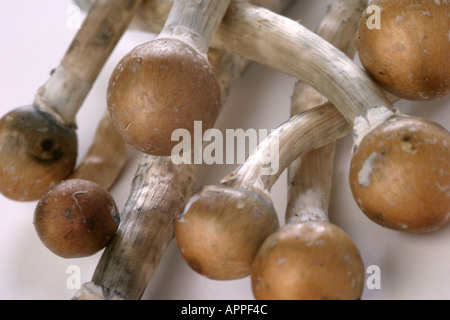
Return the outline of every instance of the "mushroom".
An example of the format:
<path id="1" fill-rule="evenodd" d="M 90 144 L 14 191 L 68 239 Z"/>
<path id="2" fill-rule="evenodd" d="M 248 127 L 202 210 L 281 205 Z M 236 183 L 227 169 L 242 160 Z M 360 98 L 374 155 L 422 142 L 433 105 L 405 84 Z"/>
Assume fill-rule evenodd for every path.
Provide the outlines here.
<path id="1" fill-rule="evenodd" d="M 261 300 L 357 300 L 361 298 L 363 292 L 365 269 L 358 249 L 350 237 L 337 226 L 326 221 L 313 221 L 291 222 L 283 226 L 264 241 L 255 257 L 252 267 L 251 280 L 253 293 L 256 299 Z"/>
<path id="2" fill-rule="evenodd" d="M 94 4 L 65 54 L 59 66 L 52 71 L 50 77 L 38 91 L 32 105 L 15 109 L 3 116 L 0 122 L 0 159 L 0 192 L 9 198 L 21 201 L 30 201 L 39 199 L 46 190 L 68 176 L 73 171 L 76 161 L 78 144 L 77 139 L 75 117 L 106 60 L 130 22 L 141 1 L 127 0 L 128 1 L 117 0 L 109 1 L 101 0 Z"/>
<path id="3" fill-rule="evenodd" d="M 450 174 L 450 134 L 438 124 L 418 118 L 402 115 L 396 115 L 373 129 L 361 142 L 354 152 L 351 162 L 349 181 L 353 195 L 362 211 L 372 220 L 383 227 L 413 233 L 422 233 L 437 230 L 448 223 L 450 206 L 449 178 Z"/>
<path id="4" fill-rule="evenodd" d="M 386 90 L 402 98 L 412 100 L 434 100 L 450 93 L 450 64 L 449 60 L 450 44 L 449 18 L 450 10 L 450 5 L 447 1 L 431 0 L 402 0 L 398 1 L 388 0 L 374 0 L 361 17 L 358 33 L 358 49 L 361 62 L 364 67 L 377 82 Z M 380 23 L 379 28 L 374 28 L 370 22 L 373 15 Z M 378 11 L 372 11 L 375 5 Z"/>
<path id="5" fill-rule="evenodd" d="M 335 142 L 305 154 L 290 165 L 288 169 L 288 203 L 286 211 L 286 223 L 266 239 L 259 249 L 252 265 L 251 278 L 253 295 L 260 300 L 325 300 L 360 299 L 363 293 L 364 279 L 364 265 L 356 245 L 342 229 L 331 223 L 328 218 L 328 209 L 331 190 L 335 149 Z M 355 34 L 360 16 L 365 7 L 365 1 L 336 0 L 329 8 L 316 33 L 351 56 L 355 53 Z M 300 81 L 296 85 L 291 106 L 291 116 L 297 114 L 327 100 L 309 86 Z"/>
<path id="6" fill-rule="evenodd" d="M 269 196 L 270 188 L 284 169 L 303 153 L 332 142 L 353 131 L 355 138 L 354 152 L 361 153 L 367 148 L 366 140 L 372 133 L 373 128 L 395 122 L 397 127 L 403 124 L 408 126 L 412 118 L 425 126 L 415 126 L 416 136 L 421 138 L 428 148 L 420 151 L 420 157 L 409 157 L 414 166 L 427 166 L 430 159 L 437 158 L 430 170 L 440 173 L 435 185 L 436 193 L 408 204 L 419 208 L 414 212 L 429 218 L 419 229 L 407 229 L 419 232 L 445 225 L 448 221 L 449 203 L 446 188 L 448 181 L 450 148 L 441 146 L 449 144 L 450 134 L 443 127 L 425 120 L 400 114 L 392 108 L 392 104 L 364 70 L 360 68 L 339 50 L 298 23 L 269 11 L 244 3 L 232 2 L 217 35 L 229 49 L 247 58 L 275 68 L 304 81 L 319 91 L 333 103 L 339 113 L 329 103 L 305 112 L 292 118 L 276 130 L 256 148 L 244 164 L 216 185 L 204 187 L 190 199 L 175 223 L 175 236 L 181 252 L 188 265 L 199 273 L 213 279 L 237 279 L 249 275 L 253 258 L 264 239 L 278 228 L 278 220 Z M 370 201 L 391 204 L 383 207 L 389 212 L 377 211 L 378 216 L 395 214 L 400 206 L 406 206 L 411 197 L 392 196 L 383 189 L 383 193 L 371 193 Z M 279 149 L 278 170 L 266 171 L 267 156 Z M 388 172 L 403 167 L 403 157 L 388 157 L 394 161 L 384 165 Z M 411 175 L 407 185 L 415 188 L 423 185 L 422 175 Z M 431 126 L 441 133 L 429 140 L 427 135 L 422 135 L 423 129 Z M 354 196 L 363 212 L 367 214 L 364 197 Z M 403 151 L 399 148 L 385 150 L 384 155 Z M 440 217 L 438 226 L 436 216 Z M 373 175 L 367 174 L 368 180 Z"/>
<path id="7" fill-rule="evenodd" d="M 46 247 L 58 256 L 65 258 L 77 258 L 93 255 L 105 247 L 111 240 L 117 229 L 119 222 L 119 217 L 114 199 L 106 190 L 97 184 L 88 180 L 70 179 L 53 186 L 48 192 L 44 194 L 38 202 L 35 210 L 33 222 L 38 236 Z"/>
<path id="8" fill-rule="evenodd" d="M 108 107 L 114 126 L 124 140 L 141 152 L 159 156 L 170 156 L 173 148 L 178 143 L 172 140 L 172 133 L 180 127 L 194 133 L 194 121 L 202 121 L 204 131 L 214 126 L 221 107 L 220 89 L 207 58 L 207 53 L 211 37 L 215 32 L 228 6 L 231 1 L 187 1 L 175 0 L 163 29 L 156 38 L 133 49 L 117 65 L 110 78 L 107 97 Z"/>

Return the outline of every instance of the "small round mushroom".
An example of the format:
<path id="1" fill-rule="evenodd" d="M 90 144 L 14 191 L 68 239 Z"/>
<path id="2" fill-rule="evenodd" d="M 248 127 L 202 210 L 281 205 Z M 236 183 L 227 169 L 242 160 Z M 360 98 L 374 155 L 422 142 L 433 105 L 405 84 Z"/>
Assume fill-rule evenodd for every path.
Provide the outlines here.
<path id="1" fill-rule="evenodd" d="M 189 201 L 184 210 L 175 223 L 175 230 L 176 240 L 182 255 L 190 267 L 198 273 L 211 279 L 222 280 L 230 280 L 244 278 L 250 274 L 252 261 L 263 241 L 279 227 L 278 217 L 271 201 L 267 194 L 257 189 L 229 187 L 225 185 L 211 185 L 204 187 Z"/>
<path id="2" fill-rule="evenodd" d="M 449 132 L 436 123 L 415 117 L 398 114 L 388 119 L 368 132 L 358 145 L 352 157 L 349 179 L 352 193 L 361 210 L 372 220 L 384 227 L 407 232 L 416 233 L 428 232 L 438 229 L 449 222 L 450 216 L 450 136 Z"/>
<path id="3" fill-rule="evenodd" d="M 101 250 L 110 242 L 118 227 L 119 219 L 118 211 L 113 197 L 103 188 L 91 181 L 78 179 L 69 179 L 54 186 L 39 200 L 34 213 L 34 225 L 40 239 L 47 248 L 57 255 L 64 258 L 76 258 L 90 256 Z"/>
<path id="4" fill-rule="evenodd" d="M 18 108 L 6 114 L 0 121 L 0 192 L 8 198 L 19 201 L 32 201 L 40 198 L 46 190 L 66 177 L 71 173 L 76 163 L 78 143 L 76 132 L 71 128 L 60 124 L 48 115 L 39 111 L 33 106 Z"/>
<path id="5" fill-rule="evenodd" d="M 449 20 L 450 4 L 446 1 L 424 0 L 375 0 L 370 3 L 380 8 L 380 29 L 369 28 L 367 22 L 374 12 L 370 11 L 364 12 L 361 18 L 358 33 L 359 39 L 357 43 L 361 62 L 364 67 L 379 84 L 386 90 L 402 98 L 413 100 L 433 100 L 444 96 L 450 93 L 450 57 Z"/>
<path id="6" fill-rule="evenodd" d="M 194 134 L 194 121 L 201 121 L 205 128 L 213 128 L 220 109 L 220 89 L 215 79 L 209 64 L 195 49 L 178 41 L 170 39 L 157 39 L 134 49 L 120 61 L 117 67 L 112 73 L 108 89 L 108 105 L 112 121 L 115 127 L 124 140 L 137 149 L 148 154 L 164 156 L 170 156 L 173 148 L 179 142 L 171 141 L 172 133 L 178 129 L 183 128 Z"/>
<path id="7" fill-rule="evenodd" d="M 263 300 L 356 300 L 361 298 L 364 284 L 364 266 L 358 250 L 351 238 L 338 227 L 328 222 L 320 221 L 308 221 L 299 223 L 288 223 L 267 238 L 259 250 L 253 262 L 251 278 L 252 282 L 252 290 L 256 299 Z"/>
<path id="8" fill-rule="evenodd" d="M 108 109 L 115 127 L 124 140 L 143 153 L 160 156 L 170 156 L 173 148 L 178 142 L 171 139 L 175 130 L 184 129 L 194 134 L 194 121 L 202 121 L 204 131 L 214 126 L 221 108 L 221 96 L 220 87 L 214 75 L 207 57 L 207 52 L 211 38 L 224 15 L 230 1 L 183 1 L 175 0 L 163 29 L 157 38 L 133 49 L 118 63 L 110 78 L 107 97 Z"/>

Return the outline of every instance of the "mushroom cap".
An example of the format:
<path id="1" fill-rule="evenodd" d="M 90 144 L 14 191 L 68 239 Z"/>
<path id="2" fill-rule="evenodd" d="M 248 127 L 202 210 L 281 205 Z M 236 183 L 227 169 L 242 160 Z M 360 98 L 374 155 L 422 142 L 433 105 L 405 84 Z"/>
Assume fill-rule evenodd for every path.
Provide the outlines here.
<path id="1" fill-rule="evenodd" d="M 139 46 L 134 49 L 121 60 L 111 75 L 108 90 L 108 107 L 114 126 L 125 141 L 144 153 L 160 156 L 171 156 L 172 148 L 180 142 L 172 140 L 172 134 L 179 129 L 186 129 L 193 137 L 194 131 L 194 121 L 202 121 L 203 132 L 213 127 L 217 119 L 221 107 L 220 87 L 206 58 L 189 46 L 179 41 L 166 39 L 157 39 Z"/>
<path id="2" fill-rule="evenodd" d="M 450 59 L 449 10 L 450 4 L 446 1 L 424 0 L 375 0 L 370 3 L 381 8 L 380 29 L 368 29 L 367 22 L 374 13 L 365 11 L 360 20 L 357 43 L 360 60 L 363 66 L 384 89 L 401 98 L 412 100 L 431 100 L 442 97 L 450 93 Z"/>
<path id="3" fill-rule="evenodd" d="M 403 115 L 396 115 L 374 128 L 365 135 L 356 149 L 352 157 L 349 177 L 351 190 L 356 201 L 362 211 L 372 220 L 382 226 L 396 230 L 414 233 L 421 233 L 436 230 L 448 223 L 450 215 L 450 133 L 438 124 L 419 118 Z"/>
<path id="4" fill-rule="evenodd" d="M 261 246 L 254 260 L 251 277 L 253 293 L 256 299 L 263 300 L 356 300 L 361 298 L 363 292 L 365 273 L 363 261 L 355 244 L 340 228 L 327 222 L 311 221 L 307 222 L 286 224 L 267 238 Z"/>
<path id="5" fill-rule="evenodd" d="M 78 179 L 69 179 L 54 186 L 39 200 L 34 213 L 34 226 L 39 237 L 45 246 L 58 256 L 65 258 L 76 258 L 90 256 L 101 250 L 110 242 L 118 227 L 119 219 L 117 208 L 113 198 L 106 190 L 94 182 Z"/>
<path id="6" fill-rule="evenodd" d="M 8 198 L 19 201 L 32 201 L 37 200 L 53 185 L 70 175 L 76 165 L 78 143 L 76 132 L 72 129 L 59 124 L 51 118 L 30 105 L 12 110 L 0 119 L 0 192 Z"/>
<path id="7" fill-rule="evenodd" d="M 189 266 L 198 273 L 215 280 L 229 280 L 243 278 L 250 274 L 252 261 L 264 239 L 279 227 L 278 217 L 271 201 L 265 194 L 248 189 L 241 189 L 233 188 L 222 185 L 205 186 L 189 200 L 184 210 L 175 223 L 175 238 L 182 255 Z"/>

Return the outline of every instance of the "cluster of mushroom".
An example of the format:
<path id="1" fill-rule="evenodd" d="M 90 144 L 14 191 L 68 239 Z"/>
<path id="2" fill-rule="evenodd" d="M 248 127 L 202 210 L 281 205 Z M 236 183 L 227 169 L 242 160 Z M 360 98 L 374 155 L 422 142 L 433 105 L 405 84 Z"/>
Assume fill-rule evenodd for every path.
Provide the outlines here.
<path id="1" fill-rule="evenodd" d="M 107 99 L 110 120 L 121 139 L 144 154 L 125 209 L 120 216 L 113 199 L 106 189 L 90 179 L 77 179 L 71 176 L 76 157 L 75 115 L 100 69 L 91 67 L 83 74 L 77 74 L 73 66 L 83 60 L 72 47 L 63 63 L 40 91 L 33 106 L 13 111 L 0 120 L 2 164 L 0 168 L 0 192 L 19 201 L 39 199 L 34 218 L 36 229 L 44 244 L 55 253 L 65 258 L 91 255 L 106 247 L 92 282 L 121 298 L 133 299 L 141 296 L 152 275 L 140 266 L 158 262 L 173 235 L 186 263 L 195 271 L 211 279 L 228 280 L 251 276 L 253 293 L 257 299 L 360 299 L 363 293 L 364 265 L 357 246 L 346 233 L 327 219 L 335 141 L 349 134 L 354 136 L 349 182 L 356 204 L 372 221 L 390 229 L 412 233 L 422 233 L 436 230 L 449 223 L 450 133 L 437 123 L 398 113 L 388 97 L 416 100 L 431 100 L 443 97 L 450 92 L 449 38 L 448 34 L 449 8 L 447 1 L 409 1 L 377 0 L 370 3 L 380 9 L 381 29 L 369 29 L 367 22 L 371 14 L 363 0 L 336 0 L 315 34 L 300 24 L 275 12 L 286 6 L 286 1 L 265 1 L 266 9 L 245 1 L 187 1 L 174 0 L 156 39 L 135 48 L 118 63 L 110 78 Z M 237 68 L 223 81 L 218 82 L 226 64 L 213 56 L 214 49 L 225 55 L 232 52 L 241 65 L 255 61 L 291 75 L 300 80 L 293 99 L 291 118 L 282 124 L 251 153 L 246 162 L 215 185 L 204 186 L 194 194 L 195 168 L 191 165 L 176 166 L 169 160 L 174 144 L 171 138 L 173 131 L 182 128 L 194 133 L 194 121 L 202 121 L 204 131 L 214 126 L 229 88 L 243 68 Z M 120 16 L 111 44 L 98 60 L 104 61 L 138 9 L 151 16 L 157 9 L 134 1 L 97 1 L 91 9 L 76 43 L 93 43 L 81 41 L 112 16 Z M 289 171 L 289 200 L 285 225 L 281 227 L 269 191 L 287 167 Z M 267 158 L 276 143 L 279 153 L 279 171 L 262 174 Z M 29 168 L 40 182 L 30 186 L 20 175 L 20 165 Z M 357 50 L 363 67 L 358 67 L 352 60 Z M 95 290 L 76 296 L 81 299 L 97 294 Z M 128 266 L 138 259 L 142 260 L 135 270 Z M 162 11 L 167 7 L 155 1 Z M 78 92 L 77 98 L 68 99 Z"/>

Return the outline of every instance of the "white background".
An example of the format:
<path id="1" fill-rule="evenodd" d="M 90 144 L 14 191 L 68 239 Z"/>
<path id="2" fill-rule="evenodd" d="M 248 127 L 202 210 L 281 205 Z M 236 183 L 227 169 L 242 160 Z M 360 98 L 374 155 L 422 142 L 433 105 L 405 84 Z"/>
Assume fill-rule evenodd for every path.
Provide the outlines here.
<path id="1" fill-rule="evenodd" d="M 381 290 L 371 290 L 365 288 L 363 299 L 450 299 L 450 226 L 426 235 L 405 234 L 382 228 L 369 221 L 360 211 L 352 198 L 347 180 L 350 158 L 351 136 L 338 141 L 330 215 L 331 221 L 345 230 L 358 246 L 366 266 L 377 265 L 381 268 Z M 73 37 L 76 31 L 67 27 L 69 16 L 68 9 L 72 3 L 68 0 L 16 0 L 2 2 L 0 13 L 0 59 L 1 63 L 0 84 L 0 117 L 15 107 L 32 103 L 36 91 L 46 80 L 51 69 L 57 66 Z M 67 287 L 66 282 L 69 276 L 66 269 L 73 264 L 81 269 L 82 283 L 90 280 L 101 253 L 87 258 L 66 260 L 54 255 L 40 243 L 32 223 L 33 213 L 36 202 L 23 203 L 11 201 L 0 194 L 0 299 L 70 299 L 76 291 Z M 217 124 L 220 130 L 239 128 L 271 129 L 284 121 L 289 117 L 290 100 L 296 79 L 254 63 L 236 84 Z M 189 269 L 180 256 L 177 248 L 172 241 L 147 290 L 143 299 L 253 299 L 249 278 L 225 282 L 209 280 L 198 275 Z M 83 156 L 88 148 L 98 121 L 105 109 L 106 88 L 110 73 L 119 59 L 135 46 L 153 38 L 152 34 L 136 31 L 127 31 L 104 68 L 78 115 L 79 157 Z M 425 103 L 401 101 L 396 105 L 402 112 L 432 120 L 450 129 L 450 96 L 432 103 Z M 331 0 L 297 0 L 287 14 L 314 31 Z M 123 207 L 129 193 L 130 184 L 139 160 L 139 155 L 134 153 L 117 183 L 111 190 L 119 208 Z M 284 173 L 272 190 L 272 196 L 282 223 L 286 202 L 286 177 Z M 232 170 L 233 166 L 201 167 L 200 178 L 202 183 L 213 183 Z"/>

